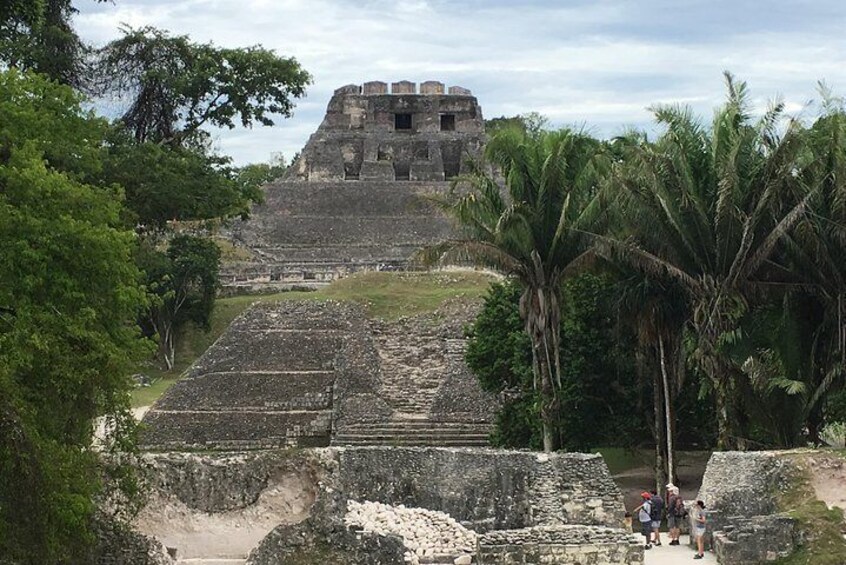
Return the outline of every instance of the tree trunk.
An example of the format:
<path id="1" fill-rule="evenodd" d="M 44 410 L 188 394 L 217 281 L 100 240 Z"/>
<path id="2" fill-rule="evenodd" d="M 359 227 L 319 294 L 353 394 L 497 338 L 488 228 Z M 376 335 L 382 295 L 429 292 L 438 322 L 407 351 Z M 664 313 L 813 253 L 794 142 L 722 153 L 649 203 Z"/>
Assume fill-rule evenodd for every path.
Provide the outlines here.
<path id="1" fill-rule="evenodd" d="M 665 471 L 664 456 L 663 452 L 664 446 L 663 438 L 664 422 L 662 403 L 661 380 L 659 375 L 653 370 L 653 381 L 652 385 L 653 393 L 653 411 L 654 423 L 653 427 L 655 439 L 655 483 L 657 492 L 661 492 L 661 486 L 666 483 L 664 479 Z"/>
<path id="2" fill-rule="evenodd" d="M 175 354 L 173 342 L 173 335 L 172 326 L 169 324 L 165 324 L 160 328 L 158 329 L 159 337 L 158 356 L 164 363 L 166 370 L 171 371 L 175 364 Z"/>
<path id="3" fill-rule="evenodd" d="M 663 391 L 665 414 L 665 428 L 667 455 L 667 476 L 669 482 L 673 482 L 675 477 L 674 454 L 674 442 L 671 410 L 672 396 L 670 388 L 667 368 L 666 363 L 666 354 L 664 344 L 663 336 L 659 336 L 659 346 L 660 362 L 663 385 Z M 661 485 L 659 485 L 659 492 L 661 492 Z"/>
<path id="4" fill-rule="evenodd" d="M 541 401 L 540 410 L 544 452 L 554 452 L 559 446 L 558 421 L 558 401 L 556 385 L 560 378 L 558 355 L 560 337 L 558 333 L 559 314 L 555 311 L 558 307 L 557 294 L 549 289 L 541 287 L 527 287 L 521 298 L 521 315 L 524 319 L 525 328 L 531 340 L 535 388 L 540 392 Z"/>

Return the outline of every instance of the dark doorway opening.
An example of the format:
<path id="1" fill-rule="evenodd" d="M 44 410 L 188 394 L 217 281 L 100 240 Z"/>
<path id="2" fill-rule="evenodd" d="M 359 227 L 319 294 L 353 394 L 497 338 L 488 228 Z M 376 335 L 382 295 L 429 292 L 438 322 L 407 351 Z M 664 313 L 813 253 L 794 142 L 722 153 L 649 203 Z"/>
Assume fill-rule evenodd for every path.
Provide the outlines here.
<path id="1" fill-rule="evenodd" d="M 455 114 L 441 114 L 440 117 L 440 131 L 455 131 Z"/>
<path id="2" fill-rule="evenodd" d="M 395 114 L 395 130 L 412 130 L 412 114 L 402 113 L 403 114 L 397 113 L 399 114 Z"/>

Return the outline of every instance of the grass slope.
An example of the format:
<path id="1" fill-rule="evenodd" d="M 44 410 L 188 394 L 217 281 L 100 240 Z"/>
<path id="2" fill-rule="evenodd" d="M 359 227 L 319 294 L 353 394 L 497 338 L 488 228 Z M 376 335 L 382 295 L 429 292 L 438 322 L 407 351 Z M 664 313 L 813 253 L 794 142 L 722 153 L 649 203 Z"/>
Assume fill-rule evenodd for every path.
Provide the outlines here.
<path id="1" fill-rule="evenodd" d="M 780 495 L 778 502 L 780 510 L 797 520 L 804 537 L 804 544 L 800 549 L 789 556 L 776 561 L 776 565 L 846 565 L 846 541 L 842 532 L 844 525 L 844 514 L 842 509 L 836 507 L 829 509 L 825 503 L 817 499 L 811 481 L 810 471 L 806 466 L 814 464 L 811 456 L 799 454 L 790 456 L 796 464 L 798 470 L 788 490 Z"/>
<path id="2" fill-rule="evenodd" d="M 149 405 L 162 395 L 197 358 L 219 337 L 232 321 L 250 305 L 257 302 L 275 302 L 285 300 L 325 300 L 352 301 L 363 305 L 370 317 L 382 319 L 395 319 L 400 317 L 433 311 L 447 300 L 460 297 L 473 298 L 483 296 L 495 276 L 487 273 L 465 270 L 451 270 L 426 273 L 386 272 L 361 273 L 339 280 L 324 288 L 314 292 L 298 291 L 256 296 L 241 296 L 217 299 L 212 317 L 210 331 L 204 332 L 189 325 L 177 338 L 174 370 L 163 371 L 150 362 L 138 368 L 138 372 L 148 375 L 154 379 L 152 386 L 137 389 L 133 392 L 132 403 L 133 407 Z"/>

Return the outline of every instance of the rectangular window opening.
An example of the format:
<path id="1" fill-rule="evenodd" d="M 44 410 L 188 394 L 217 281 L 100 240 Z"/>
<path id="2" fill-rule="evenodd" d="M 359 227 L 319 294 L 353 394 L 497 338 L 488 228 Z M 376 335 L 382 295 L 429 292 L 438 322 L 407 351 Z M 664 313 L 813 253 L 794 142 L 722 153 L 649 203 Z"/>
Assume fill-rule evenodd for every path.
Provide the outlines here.
<path id="1" fill-rule="evenodd" d="M 396 113 L 395 116 L 395 130 L 412 130 L 412 114 L 404 113 Z"/>
<path id="2" fill-rule="evenodd" d="M 441 114 L 440 117 L 440 131 L 455 131 L 455 114 Z"/>

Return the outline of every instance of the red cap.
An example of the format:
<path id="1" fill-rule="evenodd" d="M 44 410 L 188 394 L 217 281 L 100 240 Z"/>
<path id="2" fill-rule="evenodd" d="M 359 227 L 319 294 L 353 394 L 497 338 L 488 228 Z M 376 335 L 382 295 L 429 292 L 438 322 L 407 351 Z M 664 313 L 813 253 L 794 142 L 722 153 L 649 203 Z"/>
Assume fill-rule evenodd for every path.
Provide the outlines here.
<path id="1" fill-rule="evenodd" d="M 645 492 L 642 492 L 641 497 L 645 499 L 651 499 L 651 494 L 647 492 L 643 491 Z"/>

